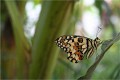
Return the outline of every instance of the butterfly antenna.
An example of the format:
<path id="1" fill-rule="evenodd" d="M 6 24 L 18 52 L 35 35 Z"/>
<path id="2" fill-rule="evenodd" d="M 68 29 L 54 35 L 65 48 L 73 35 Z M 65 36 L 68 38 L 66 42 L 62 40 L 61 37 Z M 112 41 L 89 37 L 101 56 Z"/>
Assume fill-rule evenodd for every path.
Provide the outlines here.
<path id="1" fill-rule="evenodd" d="M 98 26 L 98 31 L 97 29 L 96 37 L 97 37 L 99 32 L 103 29 L 100 27 L 104 25 L 100 24 L 102 25 Z"/>

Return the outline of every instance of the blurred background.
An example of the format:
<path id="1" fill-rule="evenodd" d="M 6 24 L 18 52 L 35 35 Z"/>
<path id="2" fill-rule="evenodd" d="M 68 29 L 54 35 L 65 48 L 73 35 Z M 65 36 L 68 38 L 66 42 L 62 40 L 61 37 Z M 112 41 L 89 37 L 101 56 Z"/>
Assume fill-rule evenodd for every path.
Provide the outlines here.
<path id="1" fill-rule="evenodd" d="M 120 1 L 118 0 L 29 0 L 20 0 L 22 1 L 16 0 L 2 0 L 0 3 L 0 38 L 0 53 L 1 57 L 0 70 L 1 74 L 0 78 L 3 79 L 53 79 L 51 80 L 61 79 L 65 80 L 66 79 L 77 79 L 85 74 L 87 70 L 95 61 L 96 56 L 100 54 L 101 48 L 99 47 L 96 53 L 89 59 L 80 61 L 78 64 L 72 63 L 71 62 L 67 60 L 67 54 L 57 47 L 54 41 L 56 38 L 62 35 L 77 35 L 89 37 L 89 38 L 94 39 L 98 36 L 102 41 L 112 39 L 119 31 L 120 33 Z M 108 50 L 99 64 L 95 70 L 92 76 L 92 79 L 120 79 L 120 41 L 118 41 Z M 97 36 L 97 31 L 99 27 L 103 28 Z"/>

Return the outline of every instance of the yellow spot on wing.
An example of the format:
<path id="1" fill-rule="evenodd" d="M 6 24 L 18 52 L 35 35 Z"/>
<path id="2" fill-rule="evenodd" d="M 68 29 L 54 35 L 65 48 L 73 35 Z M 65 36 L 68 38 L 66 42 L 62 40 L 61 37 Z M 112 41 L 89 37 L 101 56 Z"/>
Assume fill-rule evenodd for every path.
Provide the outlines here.
<path id="1" fill-rule="evenodd" d="M 74 42 L 78 42 L 78 38 L 74 38 Z"/>

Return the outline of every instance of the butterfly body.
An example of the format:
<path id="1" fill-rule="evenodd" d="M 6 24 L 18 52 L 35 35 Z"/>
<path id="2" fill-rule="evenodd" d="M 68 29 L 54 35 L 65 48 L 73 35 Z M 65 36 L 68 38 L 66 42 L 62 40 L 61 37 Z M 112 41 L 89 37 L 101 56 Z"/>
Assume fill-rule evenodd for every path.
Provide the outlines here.
<path id="1" fill-rule="evenodd" d="M 94 39 L 95 40 L 82 36 L 76 36 L 78 35 L 71 36 L 63 35 L 65 36 L 61 36 L 55 40 L 55 41 L 58 46 L 59 47 L 65 51 L 68 55 L 67 59 L 71 61 L 71 62 L 78 63 L 78 61 L 82 60 L 84 60 L 82 59 L 86 57 L 87 59 L 91 56 L 92 56 L 95 50 L 96 50 L 100 43 L 101 43 L 99 38 L 98 37 Z"/>

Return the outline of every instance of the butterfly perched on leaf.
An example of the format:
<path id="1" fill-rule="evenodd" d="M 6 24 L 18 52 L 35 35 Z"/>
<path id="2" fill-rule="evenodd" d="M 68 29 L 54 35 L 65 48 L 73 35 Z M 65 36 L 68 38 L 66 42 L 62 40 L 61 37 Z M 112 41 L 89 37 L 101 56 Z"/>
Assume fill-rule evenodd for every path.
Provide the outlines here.
<path id="1" fill-rule="evenodd" d="M 65 51 L 68 55 L 67 59 L 71 61 L 71 62 L 78 63 L 81 59 L 82 61 L 84 57 L 85 58 L 87 59 L 91 57 L 95 51 L 96 49 L 97 51 L 97 47 L 101 44 L 101 41 L 97 36 L 94 40 L 83 36 L 73 35 L 74 36 L 64 35 L 62 36 L 61 36 L 55 40 L 55 42 L 57 45 L 59 47 Z"/>

